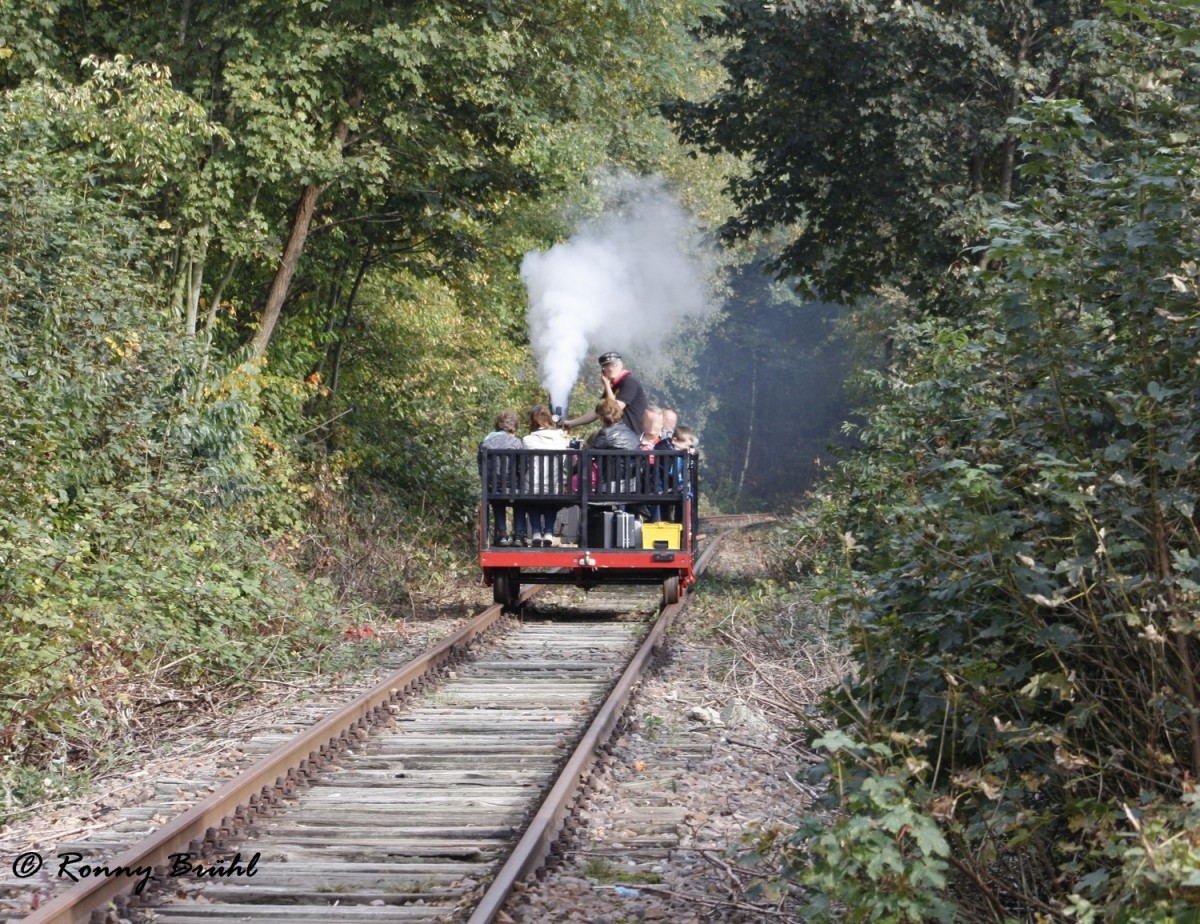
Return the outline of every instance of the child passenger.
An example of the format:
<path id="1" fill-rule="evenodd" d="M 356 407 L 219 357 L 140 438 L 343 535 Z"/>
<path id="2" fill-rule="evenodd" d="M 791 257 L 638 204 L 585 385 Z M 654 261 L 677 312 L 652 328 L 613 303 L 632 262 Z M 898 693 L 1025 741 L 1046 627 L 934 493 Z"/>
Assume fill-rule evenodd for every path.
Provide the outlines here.
<path id="1" fill-rule="evenodd" d="M 671 437 L 673 448 L 680 450 L 686 450 L 691 451 L 696 449 L 698 444 L 698 438 L 694 431 L 689 427 L 685 425 L 681 425 L 676 427 Z"/>

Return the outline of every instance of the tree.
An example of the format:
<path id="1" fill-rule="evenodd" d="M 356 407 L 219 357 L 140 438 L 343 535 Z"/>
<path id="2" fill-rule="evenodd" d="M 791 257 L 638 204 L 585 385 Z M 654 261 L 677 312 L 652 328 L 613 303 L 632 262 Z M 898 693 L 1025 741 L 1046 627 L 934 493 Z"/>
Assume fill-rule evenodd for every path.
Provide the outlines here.
<path id="1" fill-rule="evenodd" d="M 555 124 L 628 115 L 669 73 L 678 54 L 663 54 L 689 15 L 686 1 L 661 12 L 621 2 L 556 4 L 552 10 L 515 3 L 455 3 L 433 0 L 404 4 L 257 1 L 243 4 L 181 4 L 174 19 L 163 17 L 159 6 L 142 2 L 59 6 L 53 34 L 65 60 L 125 53 L 169 67 L 176 85 L 202 103 L 226 134 L 162 202 L 162 219 L 178 222 L 166 269 L 178 282 L 188 329 L 196 328 L 203 289 L 231 299 L 251 355 L 264 355 L 286 306 L 296 303 L 293 288 L 312 235 L 347 227 L 374 259 L 461 239 L 472 222 L 520 197 L 561 182 L 558 164 L 530 162 L 525 148 Z M 635 53 L 644 66 L 632 71 L 624 64 Z"/>
<path id="2" fill-rule="evenodd" d="M 328 602 L 259 541 L 296 514 L 297 496 L 270 489 L 259 465 L 254 380 L 226 380 L 220 390 L 197 398 L 191 386 L 199 362 L 148 267 L 155 250 L 143 208 L 206 140 L 206 119 L 199 107 L 171 87 L 160 69 L 119 60 L 95 66 L 91 79 L 76 87 L 32 80 L 5 94 L 0 120 L 0 374 L 0 510 L 0 684 L 6 692 L 0 707 L 4 812 L 15 797 L 36 798 L 54 775 L 29 769 L 69 758 L 76 747 L 91 755 L 87 742 L 118 735 L 144 684 L 123 681 L 144 676 L 190 688 L 241 682 L 327 635 Z"/>
<path id="3" fill-rule="evenodd" d="M 732 177 L 729 189 L 740 212 L 724 228 L 734 238 L 783 226 L 793 234 L 773 262 L 778 271 L 799 281 L 811 296 L 835 301 L 870 293 L 887 284 L 913 297 L 951 304 L 957 291 L 951 271 L 964 266 L 964 251 L 982 242 L 985 219 L 1015 191 L 1015 140 L 1005 122 L 1031 96 L 1054 97 L 1078 82 L 1069 25 L 1098 4 L 1084 0 L 1046 3 L 1042 0 L 894 3 L 889 0 L 797 0 L 771 4 L 755 0 L 727 0 L 719 17 L 705 19 L 702 32 L 722 45 L 727 85 L 701 102 L 676 101 L 666 108 L 683 141 L 705 153 L 730 152 L 746 161 L 746 175 Z"/>
<path id="4" fill-rule="evenodd" d="M 847 464 L 836 529 L 856 570 L 842 590 L 859 673 L 829 698 L 844 727 L 825 742 L 856 818 L 806 840 L 826 876 L 878 844 L 877 831 L 896 820 L 895 805 L 920 808 L 905 826 L 930 849 L 907 869 L 942 874 L 953 865 L 973 887 L 946 891 L 958 901 L 976 900 L 961 916 L 1054 916 L 1145 922 L 1184 918 L 1194 912 L 1195 777 L 1200 770 L 1200 696 L 1194 675 L 1199 654 L 1200 543 L 1195 522 L 1200 405 L 1195 363 L 1200 344 L 1200 232 L 1193 206 L 1200 191 L 1200 111 L 1194 78 L 1200 14 L 1194 4 L 1113 1 L 1103 17 L 1075 25 L 1077 39 L 1093 51 L 1095 91 L 1089 100 L 1041 99 L 1028 102 L 1010 124 L 1023 154 L 1021 193 L 988 227 L 993 260 L 971 318 L 900 324 L 894 365 L 872 375 L 879 397 L 861 434 L 866 449 Z M 909 873 L 893 880 L 860 866 L 861 874 L 840 897 L 850 902 L 860 891 L 907 901 L 915 881 Z"/>
<path id="5" fill-rule="evenodd" d="M 330 632 L 306 621 L 330 612 L 323 584 L 307 585 L 288 566 L 304 529 L 302 498 L 326 513 L 337 508 L 345 471 L 380 477 L 399 499 L 386 509 L 437 507 L 440 540 L 461 544 L 470 530 L 453 517 L 470 497 L 479 420 L 532 393 L 517 265 L 524 250 L 548 246 L 563 232 L 559 208 L 582 198 L 594 167 L 608 159 L 649 168 L 677 147 L 657 115 L 656 98 L 680 90 L 691 46 L 683 34 L 697 0 L 652 5 L 615 0 L 554 3 L 340 0 L 227 3 L 0 1 L 0 203 L 6 234 L 0 241 L 0 350 L 6 427 L 0 437 L 0 607 L 14 632 L 0 631 L 0 679 L 12 693 L 0 718 L 0 740 L 35 763 L 61 742 L 86 741 L 109 710 L 92 678 L 150 671 L 165 682 L 243 683 L 256 667 L 321 647 Z M 205 647 L 224 632 L 232 640 L 214 652 Z"/>

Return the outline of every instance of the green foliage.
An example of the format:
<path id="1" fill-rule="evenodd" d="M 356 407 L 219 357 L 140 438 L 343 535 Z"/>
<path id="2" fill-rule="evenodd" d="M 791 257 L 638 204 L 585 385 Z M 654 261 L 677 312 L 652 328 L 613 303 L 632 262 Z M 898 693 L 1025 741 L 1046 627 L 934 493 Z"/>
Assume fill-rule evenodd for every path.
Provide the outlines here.
<path id="1" fill-rule="evenodd" d="M 813 743 L 830 756 L 820 768 L 821 777 L 830 772 L 829 784 L 840 794 L 843 814 L 830 825 L 817 815 L 802 821 L 790 844 L 792 863 L 802 870 L 799 880 L 811 889 L 806 918 L 816 922 L 834 920 L 889 922 L 926 922 L 955 920 L 954 906 L 941 896 L 947 884 L 948 858 L 951 848 L 938 825 L 913 798 L 920 795 L 919 775 L 892 764 L 897 753 L 887 742 L 860 743 L 836 729 Z"/>
<path id="2" fill-rule="evenodd" d="M 165 123 L 160 137 L 144 124 L 135 149 L 119 124 L 124 112 L 141 113 L 137 92 L 117 94 L 131 109 L 111 108 L 107 92 L 73 94 L 70 107 L 80 119 L 65 118 L 59 89 L 30 86 L 9 96 L 0 120 L 0 297 L 0 403 L 5 415 L 0 455 L 0 674 L 0 733 L 9 759 L 33 766 L 74 755 L 100 736 L 127 733 L 132 702 L 157 687 L 240 683 L 321 647 L 328 592 L 305 582 L 286 565 L 283 546 L 265 544 L 278 511 L 297 503 L 263 477 L 255 451 L 256 393 L 238 390 L 235 372 L 199 399 L 193 386 L 200 366 L 192 341 L 179 337 L 171 311 L 164 310 L 147 261 L 154 245 L 128 192 L 143 188 L 136 171 L 152 186 L 175 155 L 176 129 Z M 106 138 L 76 131 L 103 122 Z M 117 171 L 129 182 L 93 184 Z M 27 771 L 13 765 L 0 770 L 23 778 Z M 28 102 L 39 97 L 52 103 L 39 111 Z M 125 74 L 135 87 L 145 75 Z M 162 92 L 151 80 L 142 89 Z"/>
<path id="3" fill-rule="evenodd" d="M 937 820 L 969 887 L 953 892 L 968 915 L 1074 914 L 1085 920 L 1184 920 L 1195 914 L 1194 782 L 1200 770 L 1200 704 L 1196 684 L 1200 536 L 1195 519 L 1200 409 L 1195 360 L 1200 353 L 1200 244 L 1192 208 L 1200 180 L 1193 37 L 1199 22 L 1194 4 L 1113 4 L 1129 14 L 1079 26 L 1103 52 L 1103 94 L 1089 101 L 1036 99 L 1009 124 L 1023 145 L 1023 192 L 992 225 L 991 270 L 979 279 L 980 298 L 965 322 L 928 320 L 897 325 L 892 367 L 867 376 L 878 401 L 860 435 L 865 449 L 848 462 L 833 505 L 849 568 L 842 573 L 841 599 L 860 674 L 829 703 L 852 737 L 896 749 L 842 793 L 845 807 L 876 801 L 900 782 L 905 798 Z M 893 891 L 886 874 L 863 866 L 856 880 Z"/>
<path id="4" fill-rule="evenodd" d="M 465 318 L 451 290 L 434 280 L 405 277 L 394 291 L 367 291 L 375 310 L 361 320 L 354 357 L 345 372 L 344 399 L 355 406 L 355 427 L 346 436 L 363 473 L 386 479 L 418 509 L 441 510 L 447 536 L 468 537 L 476 515 L 478 480 L 475 449 L 501 407 L 528 408 L 541 396 L 515 380 L 524 362 L 523 353 L 496 339 L 494 330 L 482 319 Z"/>
<path id="5" fill-rule="evenodd" d="M 514 207 L 578 184 L 606 157 L 647 169 L 672 145 L 660 121 L 651 121 L 652 101 L 685 85 L 690 45 L 683 30 L 703 3 L 689 0 L 649 8 L 620 2 L 555 4 L 553 9 L 508 2 L 468 5 L 437 0 L 388 5 L 256 1 L 231 5 L 189 4 L 169 12 L 152 3 L 58 7 L 57 14 L 28 22 L 64 62 L 124 55 L 168 69 L 175 89 L 204 105 L 209 128 L 194 133 L 205 149 L 174 174 L 156 208 L 173 229 L 173 250 L 163 264 L 189 331 L 204 327 L 222 347 L 270 341 L 281 299 L 287 316 L 303 318 L 311 331 L 328 332 L 328 295 L 359 268 L 454 274 L 460 261 L 478 258 L 494 221 Z M 313 214 L 296 208 L 302 193 L 316 203 Z M 200 311 L 202 292 L 222 318 Z M 299 251 L 284 258 L 284 241 L 298 240 Z"/>
<path id="6" fill-rule="evenodd" d="M 657 4 L 566 2 L 547 8 L 512 2 L 466 5 L 437 0 L 388 5 L 256 1 L 230 5 L 192 4 L 165 12 L 153 3 L 62 7 L 37 23 L 62 62 L 126 55 L 166 74 L 179 99 L 199 101 L 182 133 L 194 146 L 145 206 L 163 247 L 155 263 L 184 335 L 198 334 L 210 351 L 201 362 L 236 368 L 242 346 L 270 344 L 269 369 L 280 378 L 314 379 L 320 389 L 304 407 L 312 419 L 292 432 L 314 431 L 329 445 L 345 447 L 414 496 L 414 503 L 451 507 L 457 524 L 473 489 L 465 480 L 478 436 L 500 404 L 530 405 L 532 385 L 517 386 L 527 371 L 524 292 L 515 270 L 525 250 L 549 247 L 563 233 L 562 212 L 586 196 L 597 168 L 610 162 L 644 171 L 687 163 L 653 103 L 691 85 L 694 45 L 685 29 L 711 3 L 701 0 Z M 430 311 L 446 329 L 458 324 L 472 331 L 445 344 L 419 330 Z M 283 257 L 285 241 L 303 240 L 293 264 Z M 311 216 L 296 204 L 307 193 L 316 202 Z M 266 302 L 280 309 L 279 321 L 267 317 Z"/>
<path id="7" fill-rule="evenodd" d="M 952 307 L 958 294 L 955 269 L 963 267 L 962 249 L 983 240 L 986 217 L 1013 192 L 1015 142 L 1005 122 L 1031 94 L 1053 95 L 1074 84 L 1079 61 L 1072 58 L 1071 23 L 1098 8 L 1095 1 L 998 3 L 993 0 L 947 3 L 897 3 L 890 0 L 810 0 L 788 3 L 726 0 L 719 16 L 704 21 L 704 34 L 722 43 L 722 61 L 728 75 L 725 85 L 702 102 L 677 101 L 667 108 L 684 142 L 706 153 L 725 152 L 745 159 L 746 171 L 729 182 L 739 214 L 725 226 L 733 238 L 782 228 L 787 235 L 776 261 L 779 268 L 805 286 L 811 297 L 827 300 L 870 294 L 884 284 Z"/>
<path id="8" fill-rule="evenodd" d="M 526 407 L 540 397 L 529 360 L 517 263 L 526 249 L 549 246 L 562 232 L 560 210 L 584 198 L 595 168 L 607 160 L 645 170 L 685 161 L 653 103 L 688 86 L 693 47 L 684 31 L 705 0 L 652 5 L 611 2 L 457 4 L 438 0 L 388 5 L 311 2 L 18 4 L 0 1 L 0 260 L 0 396 L 7 419 L 0 437 L 0 609 L 0 682 L 14 681 L 0 712 L 1 735 L 23 785 L 51 759 L 73 758 L 109 731 L 124 731 L 145 714 L 138 692 L 243 682 L 292 658 L 317 657 L 330 637 L 331 587 L 297 577 L 292 562 L 302 560 L 336 588 L 398 612 L 414 592 L 456 575 L 475 520 L 475 445 L 500 406 Z M 344 490 L 372 496 L 382 482 L 388 493 L 381 535 L 408 528 L 414 535 L 385 554 Z M 346 543 L 326 556 L 314 513 Z M 349 548 L 380 564 L 369 575 L 348 556 Z M 270 341 L 264 361 L 247 363 L 247 347 Z"/>
<path id="9" fill-rule="evenodd" d="M 0 88 L 7 89 L 37 73 L 40 69 L 52 67 L 59 59 L 61 50 L 46 36 L 46 26 L 56 18 L 60 7 L 60 0 L 0 0 Z"/>

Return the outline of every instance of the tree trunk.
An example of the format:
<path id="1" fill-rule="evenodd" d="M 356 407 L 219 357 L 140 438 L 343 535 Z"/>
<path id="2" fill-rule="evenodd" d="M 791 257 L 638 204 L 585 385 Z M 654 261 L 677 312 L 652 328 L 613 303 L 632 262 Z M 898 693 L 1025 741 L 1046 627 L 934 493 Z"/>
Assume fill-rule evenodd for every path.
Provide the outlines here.
<path id="1" fill-rule="evenodd" d="M 311 184 L 305 188 L 298 204 L 287 243 L 279 266 L 263 307 L 259 327 L 250 344 L 250 359 L 257 360 L 264 356 L 277 322 L 309 234 L 318 198 L 325 187 Z M 337 126 L 336 139 L 339 150 L 343 148 L 349 135 L 349 125 L 343 121 Z"/>
<path id="2" fill-rule="evenodd" d="M 1011 134 L 1004 137 L 999 194 L 1003 201 L 1009 201 L 1012 197 L 1017 148 L 1017 139 Z M 1014 65 L 1014 75 L 1020 75 L 1026 63 L 1031 46 L 1036 36 L 1036 31 L 1031 23 L 1022 31 L 1018 43 Z M 1010 90 L 1008 105 L 1008 116 L 1015 116 L 1021 105 L 1023 97 L 1022 89 L 1014 77 L 1014 83 Z"/>
<path id="3" fill-rule="evenodd" d="M 750 464 L 755 425 L 756 409 L 757 377 L 757 361 L 751 365 L 751 384 L 749 405 L 748 428 L 742 465 L 735 497 L 735 507 L 739 503 L 743 491 L 745 478 Z"/>
<path id="4" fill-rule="evenodd" d="M 343 289 L 342 277 L 346 270 L 347 258 L 343 257 L 338 259 L 332 274 L 333 280 L 330 285 L 327 303 L 327 315 L 323 333 L 325 337 L 326 346 L 309 369 L 306 379 L 318 374 L 323 374 L 332 352 L 331 339 L 338 325 L 338 319 L 342 313 Z"/>
<path id="5" fill-rule="evenodd" d="M 192 5 L 192 0 L 184 0 L 181 4 L 179 22 L 179 41 L 180 45 L 186 44 L 190 20 L 190 13 Z"/>
<path id="6" fill-rule="evenodd" d="M 205 264 L 210 237 L 211 219 L 206 216 L 202 226 L 199 253 L 192 256 L 187 265 L 186 274 L 186 332 L 189 337 L 194 337 L 197 332 L 199 316 L 199 304 Z"/>
<path id="7" fill-rule="evenodd" d="M 333 354 L 331 372 L 328 385 L 331 405 L 335 399 L 339 383 L 341 364 L 350 324 L 352 310 L 362 281 L 371 262 L 371 248 L 368 246 L 364 254 L 346 303 L 338 338 Z"/>
<path id="8" fill-rule="evenodd" d="M 311 183 L 305 189 L 296 210 L 290 234 L 278 269 L 272 283 L 262 310 L 259 326 L 250 345 L 251 359 L 259 359 L 264 356 L 286 298 L 309 233 L 318 198 L 323 188 Z"/>

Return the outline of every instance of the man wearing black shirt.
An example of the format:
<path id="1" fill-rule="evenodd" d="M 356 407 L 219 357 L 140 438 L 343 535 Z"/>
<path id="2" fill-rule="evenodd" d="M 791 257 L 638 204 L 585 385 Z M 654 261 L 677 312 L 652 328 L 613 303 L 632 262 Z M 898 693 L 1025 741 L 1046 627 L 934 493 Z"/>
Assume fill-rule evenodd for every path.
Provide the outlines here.
<path id="1" fill-rule="evenodd" d="M 630 371 L 625 368 L 620 354 L 616 352 L 606 352 L 599 357 L 604 393 L 603 397 L 611 397 L 621 404 L 623 411 L 623 420 L 635 434 L 641 432 L 643 424 L 643 415 L 648 402 L 646 393 L 640 382 Z M 597 413 L 592 410 L 579 417 L 561 422 L 562 426 L 568 429 L 597 420 Z"/>

